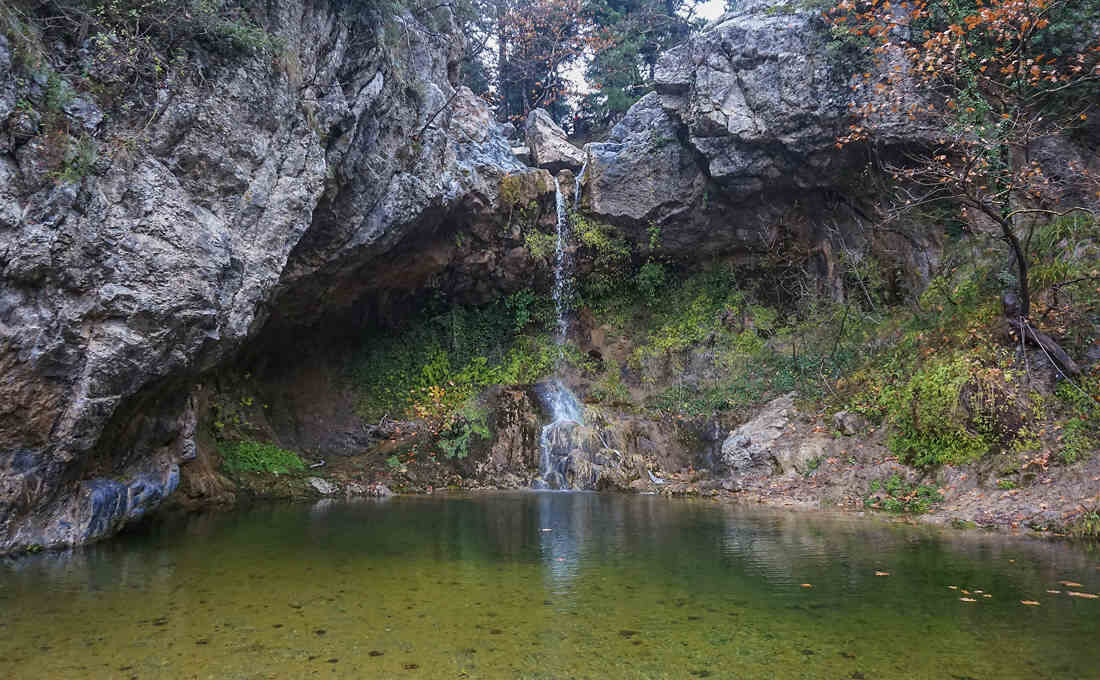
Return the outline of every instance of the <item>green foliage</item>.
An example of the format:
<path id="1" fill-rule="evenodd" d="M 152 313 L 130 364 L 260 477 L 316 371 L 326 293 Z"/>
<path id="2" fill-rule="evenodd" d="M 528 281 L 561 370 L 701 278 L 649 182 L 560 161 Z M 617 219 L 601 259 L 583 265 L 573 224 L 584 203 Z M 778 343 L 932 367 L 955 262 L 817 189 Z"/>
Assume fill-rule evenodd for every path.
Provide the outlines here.
<path id="1" fill-rule="evenodd" d="M 305 465 L 296 453 L 280 448 L 274 444 L 261 442 L 251 439 L 241 439 L 243 440 L 218 442 L 217 448 L 222 457 L 224 469 L 231 474 L 238 475 L 244 473 L 265 473 L 277 475 L 305 470 Z"/>
<path id="2" fill-rule="evenodd" d="M 603 223 L 579 213 L 573 213 L 571 217 L 576 241 L 582 247 L 584 256 L 593 263 L 592 271 L 580 282 L 580 297 L 586 302 L 611 296 L 619 289 L 629 283 L 632 266 L 632 249 L 628 240 L 622 236 L 614 226 Z"/>
<path id="3" fill-rule="evenodd" d="M 75 140 L 68 138 L 60 169 L 54 173 L 55 178 L 61 182 L 78 182 L 85 177 L 92 174 L 98 155 L 98 148 L 94 139 L 86 134 Z"/>
<path id="4" fill-rule="evenodd" d="M 1068 416 L 1061 426 L 1059 458 L 1067 465 L 1089 458 L 1100 448 L 1100 375 L 1087 375 L 1082 377 L 1078 384 L 1067 381 L 1060 382 L 1055 393 L 1060 400 Z"/>
<path id="5" fill-rule="evenodd" d="M 592 388 L 589 394 L 591 400 L 608 404 L 626 404 L 630 402 L 630 392 L 622 378 L 621 367 L 617 361 L 610 359 L 605 362 L 605 370 L 603 376 Z"/>
<path id="6" fill-rule="evenodd" d="M 486 440 L 491 436 L 487 424 L 488 411 L 480 406 L 473 400 L 469 400 L 459 408 L 451 425 L 445 432 L 441 433 L 438 443 L 446 458 L 464 458 L 468 455 L 471 438 L 475 436 Z"/>
<path id="7" fill-rule="evenodd" d="M 932 361 L 917 371 L 907 380 L 898 385 L 887 385 L 881 395 L 882 404 L 886 411 L 888 420 L 896 429 L 889 442 L 890 449 L 903 461 L 919 466 L 962 463 L 978 459 L 989 450 L 990 444 L 987 438 L 969 431 L 959 403 L 961 389 L 973 380 L 974 362 L 967 356 L 957 356 L 949 359 Z"/>
<path id="8" fill-rule="evenodd" d="M 899 474 L 895 473 L 882 480 L 873 480 L 869 485 L 864 502 L 865 507 L 883 510 L 894 513 L 921 514 L 930 510 L 933 504 L 941 502 L 945 499 L 936 487 L 929 485 L 917 485 L 906 482 Z"/>
<path id="9" fill-rule="evenodd" d="M 1075 417 L 1067 420 L 1062 427 L 1062 433 L 1061 448 L 1058 455 L 1064 463 L 1068 465 L 1087 458 L 1100 447 L 1100 439 L 1095 438 L 1095 426 L 1083 419 Z"/>
<path id="10" fill-rule="evenodd" d="M 1018 485 L 1015 481 L 1007 479 L 1002 479 L 997 481 L 997 488 L 1003 490 L 1011 490 L 1017 488 Z"/>
<path id="11" fill-rule="evenodd" d="M 1066 528 L 1066 532 L 1071 536 L 1078 538 L 1100 539 L 1100 513 L 1096 510 L 1091 510 L 1084 513 L 1074 521 Z"/>
<path id="12" fill-rule="evenodd" d="M 552 234 L 543 233 L 533 226 L 524 230 L 524 245 L 533 258 L 540 261 L 547 266 L 551 265 L 556 249 L 556 236 Z"/>
<path id="13" fill-rule="evenodd" d="M 550 371 L 558 354 L 548 335 L 542 330 L 553 316 L 552 302 L 530 291 L 520 291 L 478 307 L 448 305 L 442 300 L 430 301 L 421 312 L 396 330 L 387 329 L 372 333 L 363 338 L 361 350 L 349 365 L 349 379 L 361 396 L 359 410 L 366 419 L 374 421 L 386 415 L 441 416 L 452 413 L 468 400 L 490 385 L 533 382 Z"/>
<path id="14" fill-rule="evenodd" d="M 647 305 L 653 306 L 659 302 L 658 298 L 667 286 L 668 278 L 665 267 L 659 263 L 648 261 L 640 267 L 634 278 L 634 282 Z"/>

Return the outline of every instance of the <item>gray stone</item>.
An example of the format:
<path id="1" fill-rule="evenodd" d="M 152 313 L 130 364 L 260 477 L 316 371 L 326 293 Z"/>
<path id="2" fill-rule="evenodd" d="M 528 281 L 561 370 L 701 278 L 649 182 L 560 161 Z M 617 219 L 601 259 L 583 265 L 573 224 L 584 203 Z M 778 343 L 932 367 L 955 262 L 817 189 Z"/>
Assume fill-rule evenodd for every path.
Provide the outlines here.
<path id="1" fill-rule="evenodd" d="M 533 165 L 533 158 L 530 149 L 524 145 L 510 148 L 512 152 L 520 162 L 529 166 Z"/>
<path id="2" fill-rule="evenodd" d="M 526 141 L 536 166 L 547 170 L 554 174 L 563 169 L 568 168 L 575 171 L 580 169 L 584 161 L 584 152 L 569 142 L 566 133 L 557 125 L 544 109 L 534 109 L 528 116 L 526 122 Z"/>
<path id="3" fill-rule="evenodd" d="M 795 446 L 777 446 L 773 452 L 773 459 L 780 472 L 786 474 L 795 473 L 804 475 L 809 474 L 814 463 L 820 464 L 822 460 L 830 455 L 835 447 L 834 441 L 830 436 L 820 433 L 814 433 L 801 441 Z"/>
<path id="4" fill-rule="evenodd" d="M 327 496 L 335 494 L 339 489 L 335 484 L 319 477 L 310 477 L 307 481 L 311 488 L 321 495 Z"/>
<path id="5" fill-rule="evenodd" d="M 862 415 L 845 410 L 834 413 L 834 425 L 843 435 L 855 435 L 861 433 L 867 426 L 867 421 Z"/>
<path id="6" fill-rule="evenodd" d="M 769 402 L 758 415 L 729 434 L 722 445 L 718 463 L 719 471 L 732 475 L 742 474 L 767 464 L 778 441 L 797 412 L 794 405 L 794 393 L 788 393 Z"/>

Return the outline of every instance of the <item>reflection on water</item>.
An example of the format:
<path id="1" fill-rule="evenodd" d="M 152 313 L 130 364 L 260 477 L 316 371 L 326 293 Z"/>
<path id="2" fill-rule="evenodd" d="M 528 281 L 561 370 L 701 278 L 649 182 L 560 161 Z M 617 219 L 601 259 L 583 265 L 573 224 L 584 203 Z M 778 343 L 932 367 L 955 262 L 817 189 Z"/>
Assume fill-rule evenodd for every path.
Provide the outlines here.
<path id="1" fill-rule="evenodd" d="M 200 515 L 81 550 L 0 561 L 0 676 L 20 678 L 88 677 L 233 678 L 307 677 L 558 678 L 1090 678 L 1099 676 L 1100 601 L 1068 597 L 1059 581 L 1079 582 L 1074 591 L 1100 593 L 1096 554 L 1079 545 L 801 514 L 749 511 L 702 502 L 582 493 L 524 493 L 452 498 L 398 498 L 377 502 L 263 506 L 231 513 Z"/>

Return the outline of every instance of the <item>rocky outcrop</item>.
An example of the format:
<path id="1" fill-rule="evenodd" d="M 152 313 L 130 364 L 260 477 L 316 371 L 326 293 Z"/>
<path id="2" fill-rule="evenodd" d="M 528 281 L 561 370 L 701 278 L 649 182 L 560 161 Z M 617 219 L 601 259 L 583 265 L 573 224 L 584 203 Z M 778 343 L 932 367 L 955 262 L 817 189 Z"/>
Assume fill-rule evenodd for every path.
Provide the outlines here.
<path id="1" fill-rule="evenodd" d="M 866 164 L 866 151 L 855 145 L 838 149 L 836 139 L 848 130 L 850 102 L 860 105 L 864 90 L 851 89 L 863 76 L 853 73 L 858 60 L 837 50 L 819 10 L 774 0 L 751 0 L 660 57 L 655 70 L 655 91 L 640 99 L 613 130 L 606 142 L 585 145 L 587 168 L 582 204 L 584 211 L 623 228 L 644 244 L 649 227 L 659 226 L 665 253 L 692 259 L 700 254 L 764 251 L 789 238 L 825 255 L 816 265 L 823 279 L 832 276 L 831 248 L 859 246 L 865 236 L 858 227 L 868 187 L 858 176 Z M 889 153 L 891 147 L 918 143 L 928 135 L 920 120 L 898 115 L 882 122 L 881 153 Z M 909 269 L 927 271 L 927 261 Z"/>
<path id="2" fill-rule="evenodd" d="M 584 153 L 569 141 L 565 132 L 557 125 L 544 109 L 534 109 L 528 116 L 526 122 L 526 143 L 534 165 L 556 174 L 563 169 L 580 170 L 584 161 Z"/>
<path id="3" fill-rule="evenodd" d="M 44 75 L 35 75 L 12 56 L 19 51 L 0 34 L 0 552 L 29 547 L 80 543 L 104 536 L 154 507 L 176 487 L 179 463 L 194 455 L 192 389 L 202 373 L 220 364 L 262 329 L 301 327 L 354 305 L 386 275 L 395 289 L 413 288 L 448 268 L 461 271 L 462 250 L 419 251 L 414 268 L 400 255 L 433 238 L 489 222 L 486 232 L 496 239 L 500 188 L 508 173 L 536 173 L 519 164 L 484 103 L 465 89 L 456 92 L 451 80 L 459 50 L 449 9 L 387 17 L 357 15 L 339 3 L 280 0 L 253 14 L 284 48 L 277 58 L 259 51 L 227 59 L 197 51 L 189 57 L 202 71 L 171 70 L 148 91 L 128 92 L 116 101 L 99 102 L 90 83 L 110 80 L 92 44 L 76 44 L 74 35 L 53 35 Z M 383 44 L 379 20 L 399 23 L 403 39 Z M 467 271 L 486 267 L 481 260 L 465 264 Z M 516 241 L 500 247 L 502 262 Z M 80 82 L 65 74 L 83 72 Z"/>

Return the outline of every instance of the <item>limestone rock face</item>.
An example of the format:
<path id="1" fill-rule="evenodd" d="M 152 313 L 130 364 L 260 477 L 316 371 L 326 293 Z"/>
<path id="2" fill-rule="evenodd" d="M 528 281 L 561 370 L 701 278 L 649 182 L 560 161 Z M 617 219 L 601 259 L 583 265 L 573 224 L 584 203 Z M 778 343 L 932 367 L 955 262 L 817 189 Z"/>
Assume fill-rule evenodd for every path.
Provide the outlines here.
<path id="1" fill-rule="evenodd" d="M 612 130 L 606 142 L 587 144 L 585 150 L 588 160 L 580 205 L 585 210 L 613 220 L 637 222 L 660 221 L 692 208 L 699 200 L 708 181 L 691 150 L 682 145 L 679 137 L 681 126 L 678 120 L 662 107 L 660 94 L 650 93 L 637 102 L 623 119 Z"/>
<path id="2" fill-rule="evenodd" d="M 557 125 L 544 109 L 535 109 L 528 115 L 526 123 L 526 144 L 535 165 L 556 174 L 563 169 L 580 170 L 584 161 L 584 153 L 569 141 L 564 131 Z"/>
<path id="3" fill-rule="evenodd" d="M 87 162 L 74 171 L 58 165 L 57 139 L 41 127 L 50 100 L 47 81 L 21 69 L 6 38 L 0 35 L 0 551 L 86 542 L 111 533 L 157 505 L 179 483 L 178 465 L 195 454 L 192 385 L 267 325 L 305 325 L 354 303 L 378 281 L 363 273 L 384 270 L 396 281 L 394 253 L 436 233 L 491 221 L 508 173 L 537 173 L 518 162 L 484 102 L 449 81 L 461 49 L 450 10 L 439 8 L 428 18 L 404 15 L 403 39 L 387 46 L 339 3 L 275 0 L 257 18 L 287 46 L 286 63 L 275 64 L 268 54 L 192 55 L 205 64 L 202 79 L 169 69 L 166 79 L 131 92 L 140 115 L 127 117 L 124 106 L 107 113 L 90 93 L 80 92 L 51 116 L 62 119 L 72 144 L 88 144 Z M 56 72 L 107 78 L 74 40 L 68 48 L 61 39 L 48 53 Z M 453 264 L 463 254 L 452 249 L 438 255 L 394 285 L 413 286 Z M 486 264 L 470 262 L 466 269 L 481 271 Z"/>
<path id="4" fill-rule="evenodd" d="M 590 214 L 621 227 L 638 241 L 651 225 L 660 226 L 664 252 L 685 257 L 732 250 L 757 251 L 765 249 L 783 233 L 816 247 L 827 231 L 826 222 L 838 225 L 851 247 L 848 226 L 858 220 L 854 208 L 866 188 L 857 178 L 867 159 L 856 147 L 836 148 L 836 138 L 848 131 L 850 102 L 861 103 L 862 90 L 852 93 L 854 58 L 827 48 L 831 37 L 819 11 L 776 0 L 755 0 L 743 3 L 681 45 L 661 55 L 655 69 L 656 91 L 636 102 L 604 143 L 586 144 L 587 169 L 581 206 Z M 918 143 L 927 133 L 920 121 L 899 115 L 880 124 L 884 145 Z M 850 197 L 838 207 L 837 195 Z"/>

